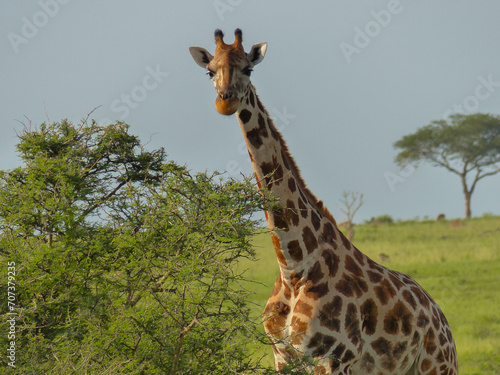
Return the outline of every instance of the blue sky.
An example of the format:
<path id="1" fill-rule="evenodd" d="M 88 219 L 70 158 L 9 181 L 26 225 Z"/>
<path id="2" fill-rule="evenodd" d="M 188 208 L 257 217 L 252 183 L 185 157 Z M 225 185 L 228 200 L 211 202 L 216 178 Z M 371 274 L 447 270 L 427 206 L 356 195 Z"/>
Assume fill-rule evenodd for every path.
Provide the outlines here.
<path id="1" fill-rule="evenodd" d="M 3 2 L 0 14 L 0 128 L 0 169 L 9 169 L 20 165 L 15 150 L 16 132 L 23 128 L 20 122 L 36 124 L 66 118 L 77 122 L 98 106 L 91 117 L 102 123 L 121 119 L 131 125 L 131 132 L 140 136 L 150 149 L 165 147 L 170 158 L 196 171 L 227 170 L 236 176 L 253 173 L 236 118 L 219 115 L 214 108 L 215 90 L 204 72 L 192 60 L 187 47 L 195 45 L 214 51 L 213 30 L 221 28 L 231 43 L 234 28 L 242 28 L 245 49 L 262 40 L 268 42 L 266 57 L 251 76 L 263 102 L 281 130 L 309 186 L 327 205 L 340 222 L 344 217 L 337 207 L 343 191 L 363 192 L 366 202 L 356 216 L 355 222 L 383 214 L 402 219 L 434 217 L 441 213 L 451 217 L 464 217 L 464 201 L 458 177 L 440 168 L 425 165 L 400 171 L 394 162 L 394 142 L 422 126 L 455 112 L 500 114 L 500 21 L 500 2 L 496 0 L 473 1 L 461 0 L 432 1 L 402 0 L 353 2 L 344 0 L 315 2 L 226 0 L 192 1 L 112 1 L 41 0 L 18 2 Z M 500 214 L 500 175 L 480 181 L 472 199 L 472 214 L 478 217 L 485 212 Z"/>

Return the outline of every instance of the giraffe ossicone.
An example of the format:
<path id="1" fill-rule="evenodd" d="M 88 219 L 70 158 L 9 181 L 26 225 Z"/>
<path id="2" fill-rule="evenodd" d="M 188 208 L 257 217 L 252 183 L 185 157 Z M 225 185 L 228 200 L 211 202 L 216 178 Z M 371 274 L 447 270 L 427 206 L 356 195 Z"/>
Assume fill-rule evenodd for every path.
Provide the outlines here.
<path id="1" fill-rule="evenodd" d="M 253 67 L 262 61 L 267 49 L 267 43 L 256 43 L 247 54 L 243 48 L 241 30 L 236 29 L 234 44 L 225 44 L 221 30 L 215 30 L 216 49 L 214 56 L 202 47 L 190 47 L 190 52 L 196 63 L 205 69 L 213 82 L 217 93 L 216 110 L 225 115 L 236 114 L 244 137 L 259 187 L 269 189 L 278 200 L 278 207 L 265 214 L 280 269 L 275 285 L 264 311 L 264 327 L 272 343 L 276 369 L 280 370 L 289 360 L 304 354 L 315 359 L 315 366 L 310 370 L 317 374 L 389 374 L 456 375 L 458 371 L 456 348 L 449 325 L 441 309 L 425 290 L 410 277 L 376 263 L 351 244 L 338 228 L 334 219 L 324 205 L 307 187 L 285 142 L 256 93 L 250 79 Z"/>

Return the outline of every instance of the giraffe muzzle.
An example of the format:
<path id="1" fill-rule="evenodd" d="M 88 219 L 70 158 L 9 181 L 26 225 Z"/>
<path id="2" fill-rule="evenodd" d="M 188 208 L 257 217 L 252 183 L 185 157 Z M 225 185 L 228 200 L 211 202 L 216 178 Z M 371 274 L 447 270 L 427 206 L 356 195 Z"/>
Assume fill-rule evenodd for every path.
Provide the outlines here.
<path id="1" fill-rule="evenodd" d="M 230 116 L 231 115 L 235 113 L 239 105 L 239 99 L 233 94 L 220 94 L 217 98 L 215 104 L 215 106 L 218 112 L 224 115 Z"/>

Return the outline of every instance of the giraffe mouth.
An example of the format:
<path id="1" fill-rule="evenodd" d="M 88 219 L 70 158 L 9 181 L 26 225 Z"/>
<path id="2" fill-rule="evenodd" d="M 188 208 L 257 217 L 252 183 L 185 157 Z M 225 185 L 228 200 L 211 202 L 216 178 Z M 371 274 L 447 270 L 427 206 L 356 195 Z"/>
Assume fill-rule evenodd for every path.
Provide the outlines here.
<path id="1" fill-rule="evenodd" d="M 239 100 L 237 97 L 228 99 L 223 99 L 219 96 L 218 96 L 215 102 L 215 106 L 218 112 L 224 115 L 229 116 L 235 113 L 239 105 Z"/>

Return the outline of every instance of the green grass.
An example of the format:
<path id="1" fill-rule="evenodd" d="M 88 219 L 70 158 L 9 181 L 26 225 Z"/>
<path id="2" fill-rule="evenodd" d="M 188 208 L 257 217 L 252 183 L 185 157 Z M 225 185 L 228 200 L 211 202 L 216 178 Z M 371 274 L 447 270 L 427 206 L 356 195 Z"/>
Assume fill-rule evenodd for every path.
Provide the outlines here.
<path id="1" fill-rule="evenodd" d="M 459 226 L 452 225 L 452 221 L 413 221 L 376 225 L 358 225 L 355 229 L 354 245 L 377 262 L 378 254 L 383 253 L 390 257 L 390 261 L 383 264 L 390 268 L 409 274 L 429 292 L 442 308 L 452 328 L 458 351 L 460 375 L 500 374 L 500 217 L 486 217 L 467 220 L 462 220 Z M 277 262 L 269 234 L 263 234 L 255 237 L 254 243 L 258 258 L 256 262 L 249 261 L 239 265 L 240 269 L 247 269 L 246 277 L 257 282 L 249 285 L 255 293 L 253 299 L 255 316 L 261 313 L 270 294 L 278 273 Z M 266 360 L 272 364 L 272 354 L 269 347 L 262 347 L 261 354 L 268 353 Z"/>

